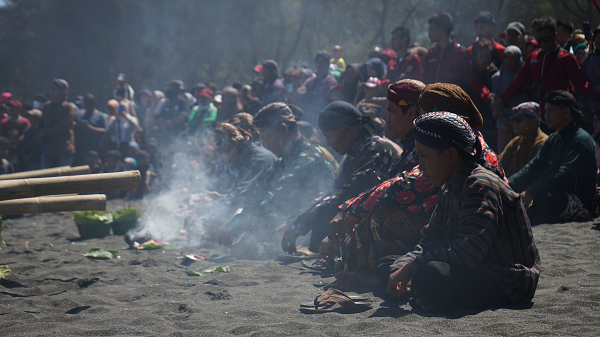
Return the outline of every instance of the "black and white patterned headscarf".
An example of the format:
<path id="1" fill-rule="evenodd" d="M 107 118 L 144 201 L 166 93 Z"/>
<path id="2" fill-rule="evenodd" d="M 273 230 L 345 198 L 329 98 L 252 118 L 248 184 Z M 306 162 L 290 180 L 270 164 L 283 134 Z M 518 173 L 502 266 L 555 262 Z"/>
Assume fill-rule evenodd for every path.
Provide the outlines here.
<path id="1" fill-rule="evenodd" d="M 477 152 L 476 148 L 477 136 L 466 121 L 461 117 L 453 113 L 447 112 L 433 112 L 421 115 L 414 121 L 414 130 L 415 140 L 428 147 L 439 149 L 445 149 L 449 147 L 454 147 L 460 152 L 469 157 L 475 156 Z"/>

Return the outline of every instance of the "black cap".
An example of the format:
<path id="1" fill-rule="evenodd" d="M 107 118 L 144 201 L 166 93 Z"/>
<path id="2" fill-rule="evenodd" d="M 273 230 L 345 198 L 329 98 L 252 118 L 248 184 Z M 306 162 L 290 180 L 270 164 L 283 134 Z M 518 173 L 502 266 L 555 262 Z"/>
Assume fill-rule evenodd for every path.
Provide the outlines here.
<path id="1" fill-rule="evenodd" d="M 582 113 L 579 109 L 579 107 L 576 100 L 572 94 L 564 90 L 557 90 L 548 93 L 545 97 L 545 103 L 561 107 L 562 108 L 570 108 L 572 114 L 576 114 L 580 117 L 584 117 Z"/>
<path id="2" fill-rule="evenodd" d="M 483 23 L 484 24 L 488 24 L 497 26 L 498 24 L 494 19 L 493 14 L 488 11 L 482 11 L 477 14 L 474 20 L 474 24 L 479 24 Z"/>
<path id="3" fill-rule="evenodd" d="M 167 83 L 167 87 L 172 88 L 176 88 L 179 90 L 183 90 L 185 89 L 184 84 L 184 82 L 180 80 L 172 80 Z"/>

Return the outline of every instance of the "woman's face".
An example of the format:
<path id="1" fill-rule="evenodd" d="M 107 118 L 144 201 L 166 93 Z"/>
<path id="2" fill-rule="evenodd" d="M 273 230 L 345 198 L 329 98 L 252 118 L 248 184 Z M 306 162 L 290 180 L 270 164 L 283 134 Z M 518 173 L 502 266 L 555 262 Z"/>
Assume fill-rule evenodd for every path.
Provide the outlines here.
<path id="1" fill-rule="evenodd" d="M 600 118 L 596 115 L 594 115 L 592 120 L 593 124 L 594 133 L 599 134 L 600 134 Z"/>
<path id="2" fill-rule="evenodd" d="M 509 71 L 516 69 L 517 65 L 517 60 L 512 53 L 505 53 L 503 59 L 503 64 L 506 70 Z"/>
<path id="3" fill-rule="evenodd" d="M 579 65 L 581 66 L 584 62 L 587 56 L 587 52 L 585 48 L 580 48 L 575 52 L 575 56 Z"/>
<path id="4" fill-rule="evenodd" d="M 150 97 L 148 97 L 148 96 L 144 94 L 140 96 L 140 101 L 142 105 L 142 106 L 146 107 L 150 105 Z"/>
<path id="5" fill-rule="evenodd" d="M 367 73 L 367 77 L 379 77 L 377 73 L 374 68 L 367 64 L 366 67 Z"/>

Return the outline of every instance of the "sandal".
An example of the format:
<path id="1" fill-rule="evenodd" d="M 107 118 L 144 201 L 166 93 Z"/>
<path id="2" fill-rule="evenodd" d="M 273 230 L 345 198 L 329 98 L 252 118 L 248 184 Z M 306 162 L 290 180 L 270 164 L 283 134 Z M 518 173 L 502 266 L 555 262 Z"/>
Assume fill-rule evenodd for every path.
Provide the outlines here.
<path id="1" fill-rule="evenodd" d="M 330 289 L 315 298 L 314 302 L 301 303 L 300 311 L 304 313 L 317 313 L 328 312 L 351 313 L 360 312 L 373 308 L 370 299 L 357 296 L 350 297 L 342 292 L 335 289 Z"/>

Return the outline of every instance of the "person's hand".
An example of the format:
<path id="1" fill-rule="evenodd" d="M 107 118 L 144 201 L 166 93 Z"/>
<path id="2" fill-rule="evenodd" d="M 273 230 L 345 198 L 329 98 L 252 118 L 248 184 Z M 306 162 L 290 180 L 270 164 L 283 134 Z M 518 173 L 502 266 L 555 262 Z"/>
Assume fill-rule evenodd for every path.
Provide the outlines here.
<path id="1" fill-rule="evenodd" d="M 525 191 L 521 193 L 521 196 L 523 204 L 527 210 L 530 207 L 532 202 L 534 198 L 532 194 L 530 192 L 526 191 Z"/>
<path id="2" fill-rule="evenodd" d="M 228 230 L 224 229 L 222 229 L 219 234 L 218 237 L 218 243 L 222 245 L 227 247 L 231 247 L 233 243 L 233 235 Z"/>
<path id="3" fill-rule="evenodd" d="M 334 257 L 334 252 L 338 245 L 327 237 L 325 237 L 322 241 L 322 243 L 319 249 L 319 252 L 321 256 L 325 259 L 333 259 Z"/>
<path id="4" fill-rule="evenodd" d="M 344 222 L 347 214 L 345 211 L 339 211 L 336 215 L 329 223 L 329 230 L 328 237 L 330 241 L 334 242 L 339 243 L 342 239 L 341 235 L 343 231 Z"/>
<path id="5" fill-rule="evenodd" d="M 388 292 L 393 295 L 398 297 L 402 295 L 405 291 L 410 291 L 410 281 L 411 283 L 413 273 L 418 269 L 416 264 L 411 262 L 407 264 L 401 268 L 390 275 L 387 288 Z"/>
<path id="6" fill-rule="evenodd" d="M 295 230 L 289 229 L 284 233 L 283 238 L 281 243 L 283 251 L 288 253 L 291 254 L 295 254 L 296 252 L 296 239 L 298 238 L 299 234 L 294 231 Z"/>

